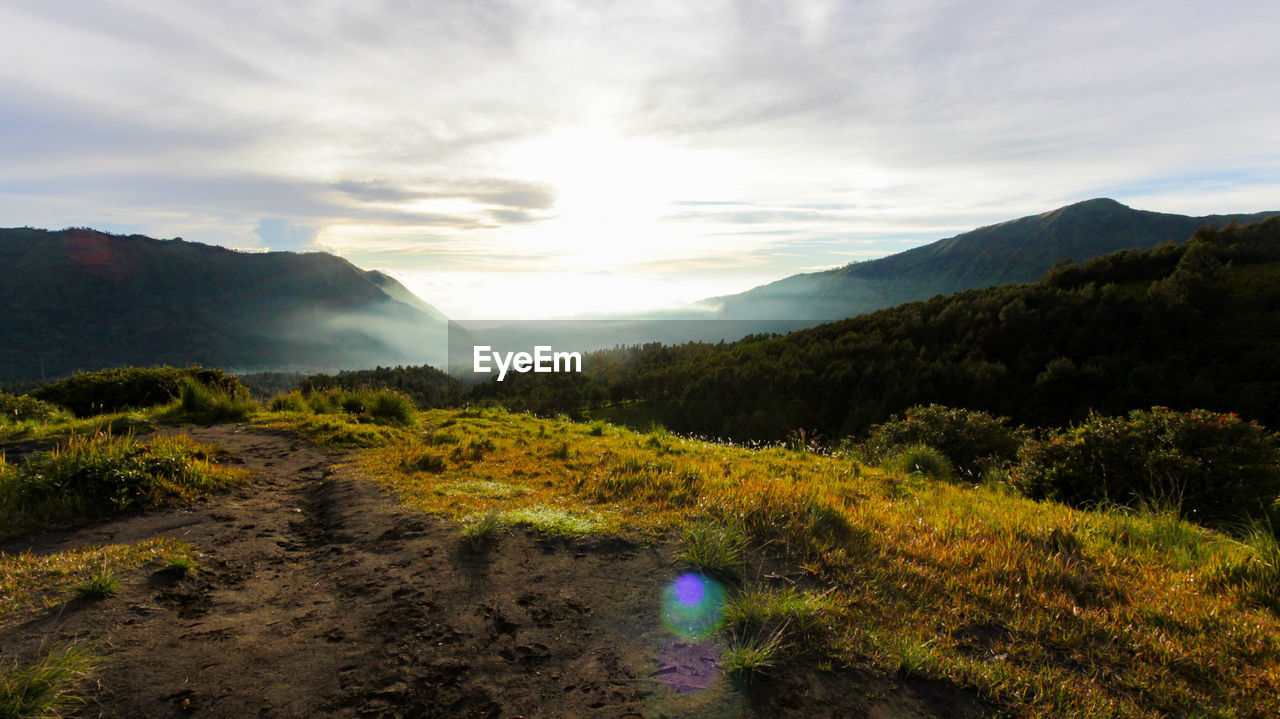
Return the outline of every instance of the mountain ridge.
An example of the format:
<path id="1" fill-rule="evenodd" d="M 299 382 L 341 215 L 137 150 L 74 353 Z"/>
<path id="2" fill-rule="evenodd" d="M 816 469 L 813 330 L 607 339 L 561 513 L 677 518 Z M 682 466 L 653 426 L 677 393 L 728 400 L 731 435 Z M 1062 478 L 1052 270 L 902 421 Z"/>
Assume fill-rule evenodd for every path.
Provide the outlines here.
<path id="1" fill-rule="evenodd" d="M 703 299 L 699 304 L 716 308 L 724 318 L 835 320 L 942 294 L 1037 280 L 1059 260 L 1082 261 L 1123 249 L 1147 249 L 1163 243 L 1185 241 L 1199 227 L 1260 221 L 1280 211 L 1192 216 L 1136 210 L 1110 198 L 1095 198 L 1047 211 L 978 228 L 879 259 L 853 263 L 832 270 L 794 275 L 736 294 Z"/>
<path id="2" fill-rule="evenodd" d="M 0 291 L 0 333 L 8 340 L 0 351 L 0 376 L 10 380 L 59 376 L 78 370 L 124 365 L 200 364 L 245 370 L 286 368 L 329 369 L 396 363 L 423 363 L 431 348 L 430 330 L 445 321 L 443 315 L 385 274 L 360 269 L 343 258 L 325 253 L 250 253 L 178 239 L 162 240 L 139 235 L 115 235 L 81 227 L 54 231 L 29 228 L 0 229 L 0 261 L 7 270 Z"/>

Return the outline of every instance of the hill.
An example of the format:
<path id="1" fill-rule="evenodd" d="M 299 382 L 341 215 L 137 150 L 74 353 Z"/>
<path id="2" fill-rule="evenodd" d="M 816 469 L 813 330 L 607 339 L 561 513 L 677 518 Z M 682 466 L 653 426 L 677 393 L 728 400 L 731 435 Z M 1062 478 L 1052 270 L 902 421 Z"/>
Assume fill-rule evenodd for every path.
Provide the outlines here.
<path id="1" fill-rule="evenodd" d="M 934 403 L 991 411 L 1033 425 L 1059 425 L 1085 417 L 1090 410 L 1116 415 L 1156 405 L 1234 412 L 1272 427 L 1280 426 L 1280 381 L 1274 370 L 1280 360 L 1280 216 L 1253 225 L 1199 230 L 1189 243 L 1113 253 L 1082 264 L 1057 266 L 1038 282 L 977 290 L 908 304 L 780 336 L 755 336 L 730 344 L 690 343 L 677 346 L 636 346 L 584 356 L 582 375 L 520 375 L 476 387 L 474 398 L 497 398 L 513 408 L 548 412 L 588 412 L 644 426 L 655 421 L 677 431 L 741 439 L 780 439 L 799 428 L 831 437 L 857 434 L 912 405 Z"/>
<path id="2" fill-rule="evenodd" d="M 1059 259 L 1082 261 L 1118 250 L 1151 248 L 1164 243 L 1185 241 L 1200 226 L 1222 227 L 1232 221 L 1247 223 L 1260 221 L 1276 212 L 1235 215 L 1188 216 L 1137 210 L 1110 199 L 1093 199 L 1041 214 L 987 226 L 890 256 L 823 272 L 795 275 L 741 294 L 703 300 L 705 306 L 718 307 L 722 317 L 736 319 L 836 320 L 938 295 L 1005 284 L 1030 282 L 1044 275 Z"/>
<path id="3" fill-rule="evenodd" d="M 317 370 L 439 361 L 443 356 L 445 317 L 391 278 L 379 272 L 361 270 L 342 258 L 323 253 L 248 253 L 176 239 L 160 240 L 137 235 L 121 236 L 80 228 L 55 231 L 19 228 L 0 230 L 0 262 L 6 279 L 0 287 L 0 333 L 6 340 L 0 351 L 0 378 L 12 381 L 55 377 L 77 371 L 124 365 L 199 364 L 243 371 L 291 369 Z"/>

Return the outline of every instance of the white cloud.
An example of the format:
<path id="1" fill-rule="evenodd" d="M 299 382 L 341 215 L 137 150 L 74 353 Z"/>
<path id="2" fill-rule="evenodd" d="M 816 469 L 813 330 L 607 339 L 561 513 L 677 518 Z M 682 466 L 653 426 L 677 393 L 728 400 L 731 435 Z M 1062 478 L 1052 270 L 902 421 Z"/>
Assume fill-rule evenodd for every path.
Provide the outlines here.
<path id="1" fill-rule="evenodd" d="M 901 250 L 903 238 L 922 241 L 1104 194 L 1138 207 L 1193 214 L 1273 209 L 1280 185 L 1280 96 L 1273 92 L 1280 7 L 1272 2 L 940 2 L 675 2 L 515 1 L 219 3 L 98 2 L 6 3 L 0 20 L 0 225 L 95 226 L 246 247 L 293 227 L 292 242 L 338 248 L 352 260 L 389 269 L 433 267 L 478 278 L 497 267 L 529 286 L 607 271 L 691 273 L 713 293 L 811 268 Z M 432 303 L 464 308 L 471 282 L 458 281 Z"/>

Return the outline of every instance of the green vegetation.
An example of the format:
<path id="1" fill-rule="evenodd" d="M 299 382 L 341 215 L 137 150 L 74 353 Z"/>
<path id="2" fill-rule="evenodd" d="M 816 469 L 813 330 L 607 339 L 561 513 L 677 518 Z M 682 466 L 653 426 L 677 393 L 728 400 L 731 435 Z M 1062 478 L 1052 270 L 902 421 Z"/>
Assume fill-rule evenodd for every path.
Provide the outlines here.
<path id="1" fill-rule="evenodd" d="M 178 423 L 188 422 L 206 424 L 221 423 L 246 420 L 256 412 L 258 405 L 247 397 L 230 394 L 220 389 L 212 388 L 187 379 L 181 387 L 179 399 L 172 405 L 157 414 L 157 418 L 165 422 Z"/>
<path id="2" fill-rule="evenodd" d="M 1253 517 L 1265 519 L 1280 506 L 1280 439 L 1255 423 L 1242 421 L 1239 417 L 1198 410 L 1180 413 L 1159 406 L 1149 411 L 1132 411 L 1127 418 L 1094 416 L 1076 426 L 1022 446 L 1010 480 L 1029 496 L 1053 499 L 1079 505 L 1103 500 L 1130 505 L 1145 502 L 1174 506 L 1191 520 L 1221 526 Z"/>
<path id="3" fill-rule="evenodd" d="M 679 558 L 711 574 L 734 579 L 742 571 L 748 542 L 741 529 L 731 524 L 720 524 L 703 521 L 696 521 L 684 529 L 682 536 L 682 548 Z"/>
<path id="4" fill-rule="evenodd" d="M 464 392 L 460 381 L 431 366 L 422 365 L 402 367 L 380 367 L 370 370 L 341 371 L 335 375 L 315 374 L 304 378 L 297 385 L 298 391 L 307 394 L 333 389 L 352 391 L 384 389 L 405 397 L 414 405 L 420 408 L 437 408 L 450 406 L 456 403 Z"/>
<path id="5" fill-rule="evenodd" d="M 24 423 L 45 424 L 59 420 L 68 418 L 66 412 L 51 404 L 39 400 L 27 395 L 14 395 L 0 392 L 0 424 L 9 425 Z"/>
<path id="6" fill-rule="evenodd" d="M 461 535 L 464 542 L 473 549 L 479 549 L 493 541 L 502 525 L 501 517 L 495 513 L 488 513 L 480 517 L 464 523 Z"/>
<path id="7" fill-rule="evenodd" d="M 919 474 L 933 480 L 954 480 L 956 475 L 954 467 L 948 457 L 936 449 L 924 444 L 914 444 L 893 449 L 883 463 L 882 468 L 891 473 L 904 474 Z"/>
<path id="8" fill-rule="evenodd" d="M 144 444 L 130 437 L 101 433 L 90 435 L 74 435 L 51 450 L 34 454 L 18 465 L 0 460 L 0 536 L 11 536 L 54 523 L 95 517 L 131 509 L 186 502 L 243 480 L 244 471 L 212 465 L 209 460 L 217 450 L 195 442 L 185 435 L 160 435 Z"/>
<path id="9" fill-rule="evenodd" d="M 951 462 L 962 477 L 975 482 L 988 467 L 1005 465 L 1013 460 L 1024 438 L 1024 432 L 1008 426 L 1006 418 L 997 418 L 985 412 L 933 405 L 909 408 L 902 417 L 895 415 L 886 422 L 873 427 L 863 447 L 863 454 L 871 461 L 883 461 L 907 446 L 925 445 L 934 449 Z"/>
<path id="10" fill-rule="evenodd" d="M 1185 244 L 1122 252 L 1055 268 L 1040 281 L 941 296 L 781 336 L 752 336 L 735 343 L 631 346 L 585 355 L 581 375 L 519 374 L 473 388 L 473 401 L 501 401 L 508 409 L 598 417 L 625 416 L 637 427 L 657 422 L 679 433 L 746 441 L 783 441 L 798 428 L 830 438 L 865 437 L 872 427 L 914 406 L 936 404 L 982 411 L 1032 427 L 1061 426 L 1086 419 L 1090 410 L 1114 416 L 1150 406 L 1232 412 L 1271 427 L 1280 423 L 1280 281 L 1280 217 L 1259 224 L 1200 231 Z M 964 475 L 970 459 L 954 456 Z"/>
<path id="11" fill-rule="evenodd" d="M 114 235 L 82 228 L 54 231 L 0 228 L 0 267 L 5 267 L 5 282 L 0 284 L 0 316 L 7 318 L 0 351 L 0 378 L 13 381 L 65 376 L 81 369 L 199 362 L 207 366 L 242 367 L 356 367 L 421 360 L 421 353 L 444 326 L 445 318 L 384 274 L 360 270 L 344 259 L 326 253 L 247 253 L 191 242 Z"/>
<path id="12" fill-rule="evenodd" d="M 153 563 L 165 564 L 196 556 L 196 547 L 168 538 L 158 538 L 131 544 L 114 544 L 90 546 L 39 555 L 28 553 L 0 554 L 0 623 L 7 624 L 36 611 L 58 606 L 75 596 L 75 588 L 99 574 L 119 576 L 144 564 Z"/>
<path id="13" fill-rule="evenodd" d="M 61 406 L 81 417 L 118 412 L 129 409 L 142 409 L 167 404 L 178 398 L 186 387 L 197 385 L 233 398 L 247 398 L 248 390 L 233 376 L 224 375 L 221 369 L 207 369 L 196 367 L 181 369 L 170 367 L 148 368 L 124 367 L 94 372 L 81 373 L 37 387 L 30 394 L 33 398 Z"/>
<path id="14" fill-rule="evenodd" d="M 0 719 L 24 719 L 67 716 L 86 701 L 74 692 L 77 685 L 85 681 L 99 662 L 87 645 L 74 645 L 57 650 L 48 652 L 33 663 L 25 664 L 14 661 L 0 667 Z"/>
<path id="15" fill-rule="evenodd" d="M 77 598 L 87 600 L 103 599 L 114 595 L 120 590 L 121 586 L 116 576 L 105 568 L 74 587 L 74 591 Z"/>
<path id="16" fill-rule="evenodd" d="M 686 561 L 733 570 L 724 614 L 722 669 L 744 680 L 786 662 L 843 667 L 890 676 L 898 672 L 957 682 L 1016 714 L 1031 717 L 1209 715 L 1267 718 L 1280 710 L 1280 611 L 1274 609 L 1276 552 L 1259 539 L 1240 540 L 1187 522 L 1169 511 L 1104 506 L 1087 510 L 1019 497 L 997 486 L 915 479 L 839 457 L 775 447 L 756 449 L 613 429 L 597 437 L 587 425 L 490 410 L 430 411 L 418 417 L 422 431 L 358 455 L 354 461 L 411 508 L 450 516 L 481 537 L 510 524 L 563 534 L 623 532 L 640 538 L 678 535 Z M 469 445 L 487 446 L 478 456 L 429 472 L 415 468 L 422 453 Z"/>

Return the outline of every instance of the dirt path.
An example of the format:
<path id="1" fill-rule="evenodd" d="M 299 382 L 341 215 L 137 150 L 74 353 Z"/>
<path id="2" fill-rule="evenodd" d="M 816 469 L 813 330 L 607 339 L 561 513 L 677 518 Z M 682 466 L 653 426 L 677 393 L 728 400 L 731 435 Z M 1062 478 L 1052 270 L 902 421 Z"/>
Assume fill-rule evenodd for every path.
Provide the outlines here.
<path id="1" fill-rule="evenodd" d="M 659 611 L 662 589 L 679 573 L 668 546 L 649 547 L 619 539 L 548 540 L 512 531 L 483 553 L 464 549 L 455 526 L 402 509 L 372 483 L 333 466 L 338 458 L 289 437 L 236 426 L 189 429 L 194 438 L 224 447 L 255 476 L 244 486 L 191 508 L 136 515 L 1 546 L 0 551 L 53 551 L 101 541 L 130 542 L 164 535 L 196 544 L 205 555 L 199 573 L 174 582 L 146 567 L 130 574 L 120 594 L 93 604 L 71 604 L 0 629 L 0 646 L 19 655 L 71 638 L 92 638 L 109 658 L 83 717 L 580 717 L 791 716 L 874 717 L 975 716 L 981 709 L 971 696 L 941 684 L 909 680 L 890 686 L 851 674 L 786 671 L 741 690 L 716 681 L 717 648 L 678 641 L 663 628 Z"/>

